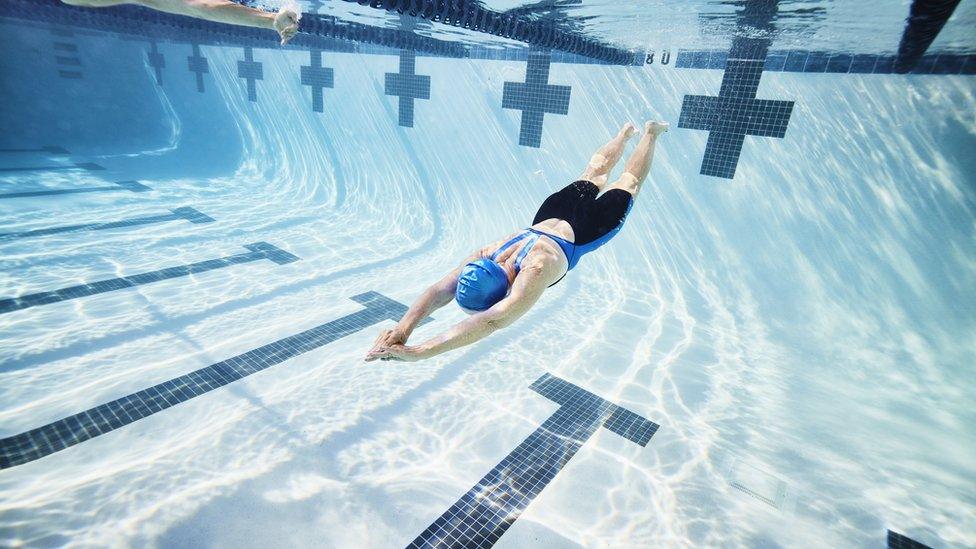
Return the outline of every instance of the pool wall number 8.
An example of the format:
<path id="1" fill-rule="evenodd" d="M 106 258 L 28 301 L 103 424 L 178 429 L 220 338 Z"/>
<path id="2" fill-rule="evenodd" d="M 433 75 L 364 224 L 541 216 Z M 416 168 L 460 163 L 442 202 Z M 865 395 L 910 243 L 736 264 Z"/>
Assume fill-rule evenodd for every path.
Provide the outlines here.
<path id="1" fill-rule="evenodd" d="M 667 49 L 662 51 L 660 58 L 660 65 L 668 65 L 670 60 L 670 51 L 671 50 Z M 650 51 L 646 53 L 645 60 L 645 64 L 650 65 L 654 63 L 655 51 Z"/>

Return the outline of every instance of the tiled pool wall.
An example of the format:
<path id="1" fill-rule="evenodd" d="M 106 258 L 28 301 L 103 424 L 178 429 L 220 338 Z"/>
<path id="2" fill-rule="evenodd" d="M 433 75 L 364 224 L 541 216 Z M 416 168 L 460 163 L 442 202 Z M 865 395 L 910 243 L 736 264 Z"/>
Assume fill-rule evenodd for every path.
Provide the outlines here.
<path id="1" fill-rule="evenodd" d="M 398 98 L 398 125 L 412 128 L 416 102 L 430 100 L 430 76 L 415 73 L 417 55 L 478 59 L 526 60 L 525 81 L 506 81 L 501 106 L 521 112 L 518 144 L 527 147 L 541 147 L 545 115 L 567 115 L 572 87 L 548 82 L 552 62 L 608 64 L 618 66 L 655 65 L 662 68 L 723 70 L 723 80 L 716 95 L 686 95 L 677 126 L 709 132 L 700 174 L 733 179 L 746 136 L 782 138 L 788 129 L 794 101 L 775 98 L 758 98 L 756 94 L 764 72 L 789 72 L 837 74 L 976 75 L 976 54 L 928 52 L 929 47 L 955 7 L 924 1 L 914 3 L 896 52 L 881 54 L 773 49 L 779 10 L 778 0 L 749 2 L 735 15 L 735 25 L 742 29 L 762 29 L 766 35 L 753 39 L 746 33 L 733 39 L 729 50 L 690 50 L 678 47 L 646 52 L 626 51 L 540 22 L 519 22 L 474 5 L 392 3 L 372 6 L 403 14 L 399 29 L 371 27 L 312 13 L 303 18 L 303 32 L 291 47 L 308 47 L 309 63 L 300 67 L 300 82 L 310 90 L 312 111 L 323 112 L 323 92 L 336 86 L 333 68 L 322 65 L 323 52 L 353 52 L 399 56 L 399 71 L 385 73 L 384 93 Z M 142 54 L 158 85 L 162 87 L 164 70 L 188 70 L 194 74 L 197 93 L 204 93 L 209 60 L 200 54 L 200 42 L 241 46 L 242 55 L 236 66 L 249 101 L 258 101 L 258 84 L 263 78 L 263 63 L 254 60 L 254 47 L 275 48 L 273 39 L 258 29 L 236 28 L 128 7 L 99 12 L 61 5 L 51 0 L 38 4 L 8 5 L 7 16 L 18 6 L 50 25 L 77 23 L 92 30 L 114 30 L 124 25 L 129 40 L 139 41 L 142 30 L 149 49 Z M 65 26 L 50 29 L 51 38 L 35 42 L 30 70 L 47 61 L 56 67 L 41 74 L 81 80 L 84 76 L 77 32 Z M 489 48 L 461 44 L 413 34 L 418 16 L 478 32 L 524 40 L 527 45 Z M 183 62 L 169 62 L 159 49 L 158 40 L 187 44 L 193 49 Z M 106 81 L 96 73 L 94 88 L 86 83 L 84 92 L 107 98 L 112 90 L 98 90 L 98 82 Z M 37 53 L 49 48 L 52 54 L 46 58 Z M 10 124 L 23 121 L 12 113 Z"/>

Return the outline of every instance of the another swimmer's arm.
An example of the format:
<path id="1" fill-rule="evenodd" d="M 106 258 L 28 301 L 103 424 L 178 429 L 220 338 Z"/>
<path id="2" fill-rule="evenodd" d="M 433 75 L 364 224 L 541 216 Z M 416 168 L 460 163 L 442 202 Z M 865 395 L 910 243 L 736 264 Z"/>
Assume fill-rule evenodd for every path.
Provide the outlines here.
<path id="1" fill-rule="evenodd" d="M 487 310 L 469 317 L 442 334 L 434 337 L 427 341 L 409 349 L 413 358 L 424 359 L 477 342 L 497 330 L 506 327 L 525 314 L 538 300 L 547 286 L 542 276 L 542 269 L 538 268 L 524 267 L 516 279 L 508 296 Z"/>
<path id="2" fill-rule="evenodd" d="M 289 9 L 282 9 L 276 14 L 242 5 L 229 0 L 61 0 L 68 4 L 90 7 L 106 7 L 123 4 L 134 4 L 169 13 L 199 18 L 215 22 L 277 30 L 284 44 L 292 38 L 297 31 L 298 14 Z"/>
<path id="3" fill-rule="evenodd" d="M 158 10 L 201 18 L 216 22 L 264 28 L 274 28 L 274 14 L 233 2 L 229 0 L 137 0 L 142 4 Z"/>
<path id="4" fill-rule="evenodd" d="M 283 8 L 277 13 L 272 13 L 250 7 L 228 0 L 130 0 L 134 3 L 165 12 L 194 17 L 221 23 L 271 29 L 275 30 L 280 34 L 282 46 L 287 42 L 298 32 L 298 14 L 290 8 Z"/>

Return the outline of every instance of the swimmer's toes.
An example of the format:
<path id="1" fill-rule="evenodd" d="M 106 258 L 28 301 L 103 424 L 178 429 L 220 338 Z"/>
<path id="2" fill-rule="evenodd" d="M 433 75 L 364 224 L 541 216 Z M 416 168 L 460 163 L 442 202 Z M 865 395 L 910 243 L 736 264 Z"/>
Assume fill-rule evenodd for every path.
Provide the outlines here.
<path id="1" fill-rule="evenodd" d="M 645 132 L 656 136 L 669 130 L 670 124 L 666 122 L 658 121 L 649 121 L 645 123 Z"/>

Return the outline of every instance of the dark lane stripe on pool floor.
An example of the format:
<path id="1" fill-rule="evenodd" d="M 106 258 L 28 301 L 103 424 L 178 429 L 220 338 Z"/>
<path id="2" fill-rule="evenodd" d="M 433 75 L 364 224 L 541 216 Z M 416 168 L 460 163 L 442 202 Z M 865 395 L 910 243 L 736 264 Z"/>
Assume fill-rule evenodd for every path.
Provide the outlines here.
<path id="1" fill-rule="evenodd" d="M 0 153 L 16 154 L 23 153 L 48 153 L 54 155 L 65 155 L 70 154 L 69 151 L 61 147 L 55 146 L 44 146 L 37 148 L 4 148 L 0 149 Z"/>
<path id="2" fill-rule="evenodd" d="M 350 298 L 366 308 L 337 319 L 170 380 L 32 430 L 0 440 L 0 470 L 32 461 L 109 432 L 283 362 L 291 358 L 328 344 L 385 320 L 398 321 L 407 310 L 406 306 L 376 292 L 367 292 Z M 421 324 L 431 321 L 428 317 Z"/>
<path id="3" fill-rule="evenodd" d="M 123 190 L 128 190 L 134 192 L 143 192 L 150 191 L 151 188 L 136 181 L 116 181 L 113 186 L 95 187 L 86 187 L 70 189 L 50 189 L 9 193 L 0 194 L 0 199 L 8 199 L 55 195 L 100 192 L 107 192 Z"/>
<path id="4" fill-rule="evenodd" d="M 601 425 L 644 448 L 658 428 L 657 424 L 564 380 L 546 373 L 532 384 L 531 389 L 561 405 L 551 416 L 410 544 L 407 549 L 443 547 L 490 548 L 498 540 Z"/>
<path id="5" fill-rule="evenodd" d="M 57 227 L 12 233 L 0 233 L 0 242 L 7 240 L 35 237 L 74 232 L 94 231 L 130 227 L 179 220 L 185 220 L 196 224 L 213 222 L 214 219 L 190 207 L 181 207 L 171 210 L 172 214 L 167 214 L 141 217 L 111 222 L 95 223 Z"/>
<path id="6" fill-rule="evenodd" d="M 891 530 L 888 530 L 887 537 L 887 548 L 890 549 L 933 549 L 932 548 L 915 540 Z"/>
<path id="7" fill-rule="evenodd" d="M 40 166 L 18 167 L 4 167 L 0 168 L 0 172 L 23 172 L 46 171 L 58 171 L 82 169 L 88 171 L 101 171 L 106 169 L 102 166 L 94 163 L 74 163 L 73 165 L 61 166 Z"/>
<path id="8" fill-rule="evenodd" d="M 30 294 L 15 298 L 0 299 L 0 315 L 36 306 L 74 299 L 160 281 L 204 272 L 229 266 L 267 259 L 279 265 L 299 261 L 298 257 L 268 243 L 259 242 L 245 245 L 249 252 L 149 272 L 125 277 L 110 279 L 49 291 Z"/>

